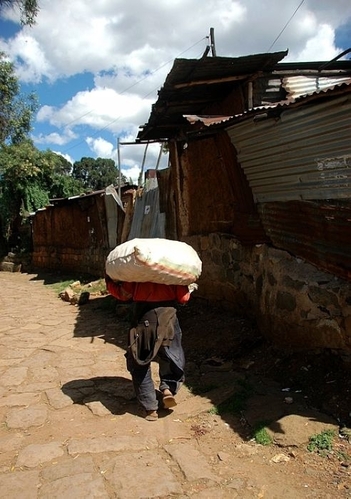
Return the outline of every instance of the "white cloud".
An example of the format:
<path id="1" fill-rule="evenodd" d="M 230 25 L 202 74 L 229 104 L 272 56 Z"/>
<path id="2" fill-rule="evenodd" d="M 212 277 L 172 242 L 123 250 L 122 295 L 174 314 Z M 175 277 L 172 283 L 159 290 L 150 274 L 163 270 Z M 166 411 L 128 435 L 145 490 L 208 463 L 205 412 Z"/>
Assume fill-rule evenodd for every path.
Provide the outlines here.
<path id="1" fill-rule="evenodd" d="M 41 0 L 37 24 L 31 28 L 25 27 L 15 36 L 3 44 L 3 48 L 14 58 L 18 58 L 19 73 L 27 81 L 37 82 L 42 77 L 54 79 L 88 71 L 94 73 L 102 71 L 125 68 L 137 75 L 171 61 L 187 49 L 186 58 L 197 57 L 204 51 L 210 28 L 214 27 L 217 55 L 231 56 L 265 52 L 296 10 L 297 4 L 295 0 L 280 1 L 274 0 L 263 2 L 259 0 L 234 1 L 230 0 L 207 0 L 199 5 L 199 0 L 179 0 L 175 2 L 170 0 L 156 3 L 145 0 L 108 0 L 97 2 L 87 2 L 83 0 L 53 2 L 49 0 Z M 275 49 L 289 48 L 295 52 L 306 51 L 309 39 L 315 37 L 323 25 L 328 24 L 333 31 L 351 14 L 351 3 L 347 0 L 308 0 L 302 5 L 280 37 Z M 320 60 L 326 58 L 321 47 Z"/>
<path id="2" fill-rule="evenodd" d="M 41 133 L 37 135 L 33 135 L 32 137 L 35 143 L 40 144 L 47 144 L 64 145 L 72 140 L 78 138 L 77 134 L 71 130 L 67 129 L 62 133 L 53 132 L 46 134 Z"/>
<path id="3" fill-rule="evenodd" d="M 12 59 L 17 61 L 17 73 L 21 81 L 35 83 L 39 83 L 44 75 L 50 80 L 54 79 L 56 75 L 52 65 L 47 58 L 38 40 L 29 34 L 28 27 L 20 32 L 15 38 L 9 40 L 7 44 L 2 43 L 2 48 Z"/>
<path id="4" fill-rule="evenodd" d="M 143 172 L 149 169 L 156 169 L 160 151 L 160 145 L 156 143 L 148 145 L 146 153 L 144 164 L 143 163 L 145 150 L 146 146 L 142 144 L 137 144 L 133 143 L 134 137 L 129 136 L 120 141 L 119 150 L 119 158 L 118 160 L 117 141 L 113 143 L 101 137 L 96 138 L 88 137 L 86 141 L 90 149 L 94 154 L 94 157 L 99 157 L 113 159 L 117 166 L 120 159 L 122 173 L 128 178 L 132 178 L 134 183 L 137 183 L 141 170 L 143 165 Z M 162 153 L 158 168 L 161 169 L 168 167 L 168 154 Z"/>
<path id="5" fill-rule="evenodd" d="M 308 40 L 303 50 L 300 51 L 300 53 L 295 55 L 292 53 L 289 58 L 296 61 L 304 61 L 307 59 L 313 61 L 313 60 L 320 61 L 321 59 L 320 54 L 323 52 L 324 56 L 323 60 L 330 60 L 337 56 L 343 50 L 335 48 L 335 39 L 334 32 L 329 25 L 326 24 L 321 26 L 316 34 Z"/>
<path id="6" fill-rule="evenodd" d="M 122 168 L 122 172 L 126 177 L 128 181 L 131 179 L 133 184 L 138 185 L 138 181 L 140 173 L 140 167 L 139 165 L 135 165 L 129 168 Z"/>
<path id="7" fill-rule="evenodd" d="M 58 155 L 62 156 L 63 157 L 73 165 L 74 161 L 72 157 L 70 155 L 61 153 L 62 152 L 56 151 L 52 151 L 54 152 Z"/>
<path id="8" fill-rule="evenodd" d="M 111 158 L 115 155 L 114 151 L 113 144 L 106 140 L 100 137 L 96 139 L 95 139 L 91 137 L 87 137 L 86 141 L 91 150 L 94 152 L 97 157 L 106 158 Z"/>
<path id="9" fill-rule="evenodd" d="M 219 22 L 221 26 L 225 29 L 230 29 L 233 25 L 241 23 L 244 19 L 247 13 L 247 8 L 245 5 L 241 5 L 240 2 L 236 2 L 231 0 L 221 0 L 217 3 L 217 7 L 219 14 Z"/>
<path id="10" fill-rule="evenodd" d="M 19 26 L 17 33 L 8 38 L 0 37 L 0 50 L 5 51 L 16 64 L 20 80 L 34 86 L 41 82 L 55 83 L 55 101 L 50 94 L 50 88 L 37 117 L 41 133 L 35 136 L 36 143 L 63 146 L 75 139 L 80 143 L 88 144 L 94 153 L 116 154 L 116 146 L 110 138 L 120 136 L 133 142 L 140 126 L 147 122 L 153 104 L 157 98 L 157 90 L 162 86 L 175 58 L 199 58 L 204 52 L 209 40 L 210 28 L 214 28 L 216 55 L 230 57 L 289 49 L 288 61 L 329 60 L 342 51 L 335 44 L 335 29 L 351 17 L 351 2 L 347 0 L 305 0 L 297 10 L 300 2 L 293 0 L 167 0 L 158 3 L 147 0 L 101 0 L 97 2 L 62 0 L 58 2 L 40 0 L 40 11 L 35 25 L 31 28 Z M 136 146 L 122 148 L 126 168 L 134 169 L 142 160 Z M 90 74 L 93 88 L 68 91 L 72 76 Z M 19 22 L 18 13 L 11 10 L 5 12 L 7 18 Z M 155 164 L 158 152 L 151 147 L 148 156 Z M 59 86 L 64 80 L 66 87 L 61 96 Z M 41 132 L 50 123 L 50 132 Z M 82 135 L 88 128 L 88 139 Z"/>
<path id="11" fill-rule="evenodd" d="M 151 101 L 144 99 L 132 94 L 121 94 L 110 88 L 105 88 L 97 87 L 91 90 L 78 92 L 74 97 L 67 102 L 60 108 L 46 105 L 41 108 L 37 115 L 38 122 L 48 122 L 52 125 L 59 127 L 66 126 L 88 125 L 96 129 L 107 129 L 113 132 L 119 132 L 124 129 L 134 127 L 136 123 L 142 123 L 146 118 L 149 112 L 151 105 Z"/>

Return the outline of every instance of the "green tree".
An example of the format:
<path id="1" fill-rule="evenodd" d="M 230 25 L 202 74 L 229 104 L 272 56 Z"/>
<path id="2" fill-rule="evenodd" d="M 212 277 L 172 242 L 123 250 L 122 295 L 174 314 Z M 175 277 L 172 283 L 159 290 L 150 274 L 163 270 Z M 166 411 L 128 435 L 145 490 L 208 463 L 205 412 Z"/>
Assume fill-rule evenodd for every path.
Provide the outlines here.
<path id="1" fill-rule="evenodd" d="M 19 231 L 19 227 L 26 216 L 30 213 L 47 205 L 50 198 L 59 197 L 66 197 L 82 193 L 81 184 L 66 173 L 61 172 L 68 169 L 65 159 L 49 150 L 45 151 L 39 151 L 28 138 L 19 144 L 3 145 L 0 150 L 0 214 L 3 236 L 8 240 Z"/>
<path id="2" fill-rule="evenodd" d="M 59 154 L 54 153 L 56 157 L 55 170 L 56 173 L 64 175 L 70 175 L 72 171 L 73 165 L 65 158 Z"/>
<path id="3" fill-rule="evenodd" d="M 15 75 L 14 66 L 11 62 L 6 59 L 6 55 L 0 51 L 0 144 L 5 143 L 18 144 L 27 137 L 31 129 L 31 123 L 33 115 L 37 108 L 38 104 L 35 94 L 30 94 L 24 97 L 20 92 L 20 87 L 17 76 Z"/>
<path id="4" fill-rule="evenodd" d="M 0 0 L 0 12 L 7 8 L 11 8 L 14 9 L 18 8 L 20 12 L 21 16 L 21 22 L 23 25 L 27 25 L 31 26 L 35 24 L 35 20 L 39 11 L 39 5 L 37 0 Z"/>
<path id="5" fill-rule="evenodd" d="M 56 198 L 64 198 L 81 194 L 84 192 L 83 184 L 72 176 L 72 164 L 61 155 L 51 152 L 51 160 L 54 166 L 53 173 L 50 179 L 50 185 L 48 185 L 49 194 L 51 199 Z"/>
<path id="6" fill-rule="evenodd" d="M 76 179 L 81 182 L 85 189 L 94 191 L 103 189 L 112 184 L 115 186 L 118 184 L 119 172 L 115 165 L 114 161 L 111 159 L 95 158 L 83 157 L 80 161 L 75 162 L 73 165 L 72 176 Z M 122 184 L 128 183 L 126 177 L 122 174 Z"/>

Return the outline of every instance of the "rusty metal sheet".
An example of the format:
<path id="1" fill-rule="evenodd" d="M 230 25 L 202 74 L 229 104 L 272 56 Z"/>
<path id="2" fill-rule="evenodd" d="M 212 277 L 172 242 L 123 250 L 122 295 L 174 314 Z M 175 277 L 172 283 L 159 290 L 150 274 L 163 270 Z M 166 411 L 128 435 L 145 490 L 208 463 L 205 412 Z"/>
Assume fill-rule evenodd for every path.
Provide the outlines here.
<path id="1" fill-rule="evenodd" d="M 347 280 L 351 280 L 351 205 L 348 201 L 332 202 L 306 202 L 292 201 L 288 202 L 262 203 L 258 207 L 264 229 L 275 247 L 288 251 L 323 270 L 334 274 Z"/>

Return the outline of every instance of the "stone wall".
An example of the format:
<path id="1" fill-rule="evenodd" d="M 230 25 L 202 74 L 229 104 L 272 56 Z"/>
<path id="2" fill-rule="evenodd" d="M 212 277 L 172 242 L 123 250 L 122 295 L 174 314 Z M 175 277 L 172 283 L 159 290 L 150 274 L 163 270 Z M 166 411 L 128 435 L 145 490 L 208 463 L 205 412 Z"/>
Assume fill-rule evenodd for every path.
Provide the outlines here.
<path id="1" fill-rule="evenodd" d="M 204 236 L 191 236 L 183 239 L 197 250 L 203 263 L 203 273 L 198 282 L 199 288 L 196 295 L 240 314 L 254 318 L 263 335 L 271 340 L 275 346 L 294 349 L 331 349 L 342 355 L 346 360 L 351 359 L 351 284 L 322 271 L 284 251 L 266 245 L 244 246 L 231 236 L 216 233 Z"/>

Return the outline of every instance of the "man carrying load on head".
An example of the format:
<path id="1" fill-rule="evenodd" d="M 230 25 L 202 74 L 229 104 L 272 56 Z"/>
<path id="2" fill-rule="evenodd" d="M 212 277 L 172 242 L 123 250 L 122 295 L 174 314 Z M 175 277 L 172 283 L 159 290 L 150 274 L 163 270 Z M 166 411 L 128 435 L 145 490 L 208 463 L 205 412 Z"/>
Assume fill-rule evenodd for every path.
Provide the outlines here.
<path id="1" fill-rule="evenodd" d="M 185 359 L 181 342 L 182 334 L 176 313 L 176 305 L 188 303 L 191 292 L 187 285 L 172 285 L 147 282 L 116 282 L 106 275 L 106 286 L 110 294 L 119 300 L 133 303 L 131 327 L 128 340 L 128 347 L 126 355 L 127 369 L 131 374 L 137 399 L 146 411 L 146 419 L 155 422 L 158 418 L 158 402 L 151 374 L 151 361 L 157 357 L 159 364 L 160 385 L 159 389 L 162 394 L 163 406 L 168 409 L 176 405 L 175 396 L 184 380 L 184 371 Z"/>

